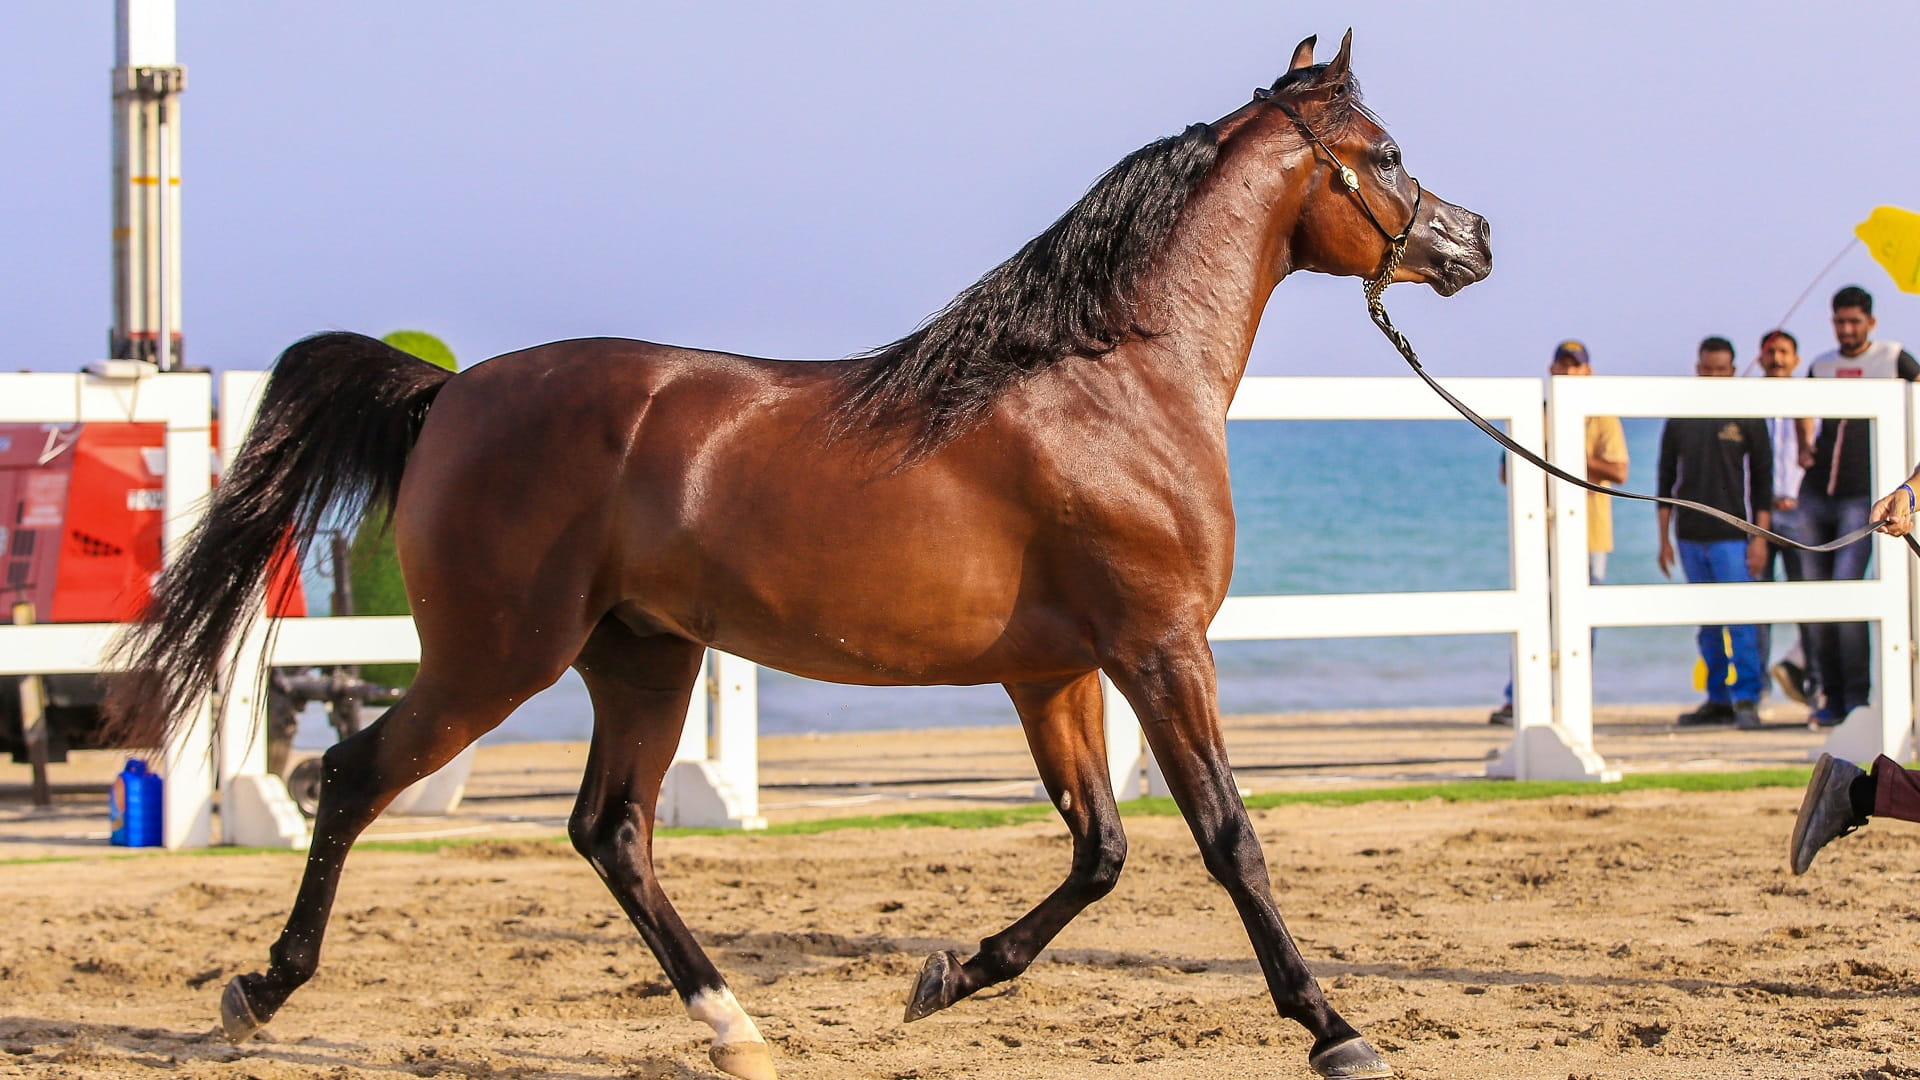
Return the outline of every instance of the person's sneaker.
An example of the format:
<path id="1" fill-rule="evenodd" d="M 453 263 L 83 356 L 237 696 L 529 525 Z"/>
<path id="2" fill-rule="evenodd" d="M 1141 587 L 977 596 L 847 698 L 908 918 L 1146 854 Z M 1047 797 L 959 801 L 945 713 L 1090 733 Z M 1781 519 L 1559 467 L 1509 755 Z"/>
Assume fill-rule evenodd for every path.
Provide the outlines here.
<path id="1" fill-rule="evenodd" d="M 1698 726 L 1733 724 L 1735 717 L 1733 707 L 1726 703 L 1709 701 L 1703 703 L 1691 712 L 1680 714 L 1676 719 L 1676 723 L 1681 726 Z"/>
<path id="2" fill-rule="evenodd" d="M 1789 660 L 1782 660 L 1771 667 L 1770 672 L 1781 691 L 1791 700 L 1802 705 L 1808 704 L 1805 689 L 1805 673 L 1801 666 Z"/>
<path id="3" fill-rule="evenodd" d="M 1733 717 L 1736 728 L 1740 730 L 1756 730 L 1762 727 L 1762 722 L 1758 713 L 1756 701 L 1737 701 L 1733 707 Z"/>
<path id="4" fill-rule="evenodd" d="M 1809 729 L 1821 729 L 1834 727 L 1843 722 L 1844 716 L 1830 709 L 1822 707 L 1809 714 L 1807 725 Z"/>
<path id="5" fill-rule="evenodd" d="M 1865 773 L 1854 764 L 1823 753 L 1815 766 L 1796 818 L 1790 839 L 1790 864 L 1794 875 L 1805 874 L 1817 852 L 1829 842 L 1854 831 L 1867 823 L 1867 819 L 1855 815 L 1851 798 L 1851 785 Z"/>
<path id="6" fill-rule="evenodd" d="M 1513 713 L 1513 707 L 1511 703 L 1506 703 L 1489 714 L 1488 723 L 1492 725 L 1506 726 L 1510 727 L 1514 724 Z"/>

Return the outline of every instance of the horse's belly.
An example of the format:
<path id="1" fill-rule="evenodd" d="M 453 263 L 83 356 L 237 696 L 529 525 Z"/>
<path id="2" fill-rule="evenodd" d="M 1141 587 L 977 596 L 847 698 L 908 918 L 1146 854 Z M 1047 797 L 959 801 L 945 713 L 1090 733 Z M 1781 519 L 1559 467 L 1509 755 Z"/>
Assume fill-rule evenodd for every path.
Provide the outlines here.
<path id="1" fill-rule="evenodd" d="M 656 609 L 679 627 L 715 647 L 794 674 L 831 681 L 879 685 L 1001 682 L 1090 667 L 1091 650 L 1062 605 L 1037 592 L 1024 577 L 1017 553 L 996 554 L 991 544 L 969 550 L 941 545 L 882 553 L 865 542 L 848 540 L 843 551 L 808 554 L 789 545 L 744 546 L 732 559 L 718 560 L 690 579 L 705 584 Z"/>

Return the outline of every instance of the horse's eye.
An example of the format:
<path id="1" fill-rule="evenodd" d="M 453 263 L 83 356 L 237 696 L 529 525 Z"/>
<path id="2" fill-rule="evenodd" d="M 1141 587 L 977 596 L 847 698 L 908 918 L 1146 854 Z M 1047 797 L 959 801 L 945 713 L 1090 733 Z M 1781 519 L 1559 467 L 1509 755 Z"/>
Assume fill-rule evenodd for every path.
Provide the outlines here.
<path id="1" fill-rule="evenodd" d="M 1390 172 L 1400 167 L 1401 158 L 1398 149 L 1390 146 L 1381 156 L 1381 166 L 1383 170 Z"/>

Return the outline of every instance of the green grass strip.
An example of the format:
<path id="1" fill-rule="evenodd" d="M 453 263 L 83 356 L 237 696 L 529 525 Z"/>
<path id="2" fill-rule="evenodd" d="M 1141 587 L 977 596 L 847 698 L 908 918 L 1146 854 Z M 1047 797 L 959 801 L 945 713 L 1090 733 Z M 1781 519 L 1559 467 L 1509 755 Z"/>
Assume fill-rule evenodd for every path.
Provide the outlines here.
<path id="1" fill-rule="evenodd" d="M 1776 768 L 1726 773 L 1635 773 L 1616 783 L 1478 780 L 1315 791 L 1268 792 L 1245 798 L 1248 809 L 1259 810 L 1298 805 L 1337 807 L 1383 802 L 1475 802 L 1520 800 L 1570 796 L 1605 797 L 1650 790 L 1702 793 L 1805 787 L 1811 768 Z M 924 828 L 983 829 L 1051 820 L 1056 812 L 1045 802 L 1006 807 L 826 818 L 776 824 L 765 830 L 747 833 L 724 829 L 662 828 L 662 837 L 806 835 L 852 829 L 877 830 Z M 0 860 L 0 867 L 104 858 L 131 858 L 167 855 L 233 856 L 267 854 L 304 855 L 305 851 L 263 848 L 217 847 L 186 852 L 147 851 L 108 855 L 47 856 Z M 441 839 L 363 840 L 354 850 L 407 854 L 430 854 L 471 845 L 502 842 L 501 838 L 457 837 Z M 1136 799 L 1119 805 L 1123 817 L 1177 816 L 1179 811 L 1170 797 Z M 506 841 L 566 844 L 562 836 Z"/>

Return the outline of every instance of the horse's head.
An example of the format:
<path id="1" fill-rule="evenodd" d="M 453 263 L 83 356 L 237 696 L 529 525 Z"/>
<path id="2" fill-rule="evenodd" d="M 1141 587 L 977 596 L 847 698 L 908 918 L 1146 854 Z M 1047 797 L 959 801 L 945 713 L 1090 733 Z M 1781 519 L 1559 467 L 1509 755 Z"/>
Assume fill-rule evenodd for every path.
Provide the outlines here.
<path id="1" fill-rule="evenodd" d="M 1397 144 L 1374 115 L 1362 105 L 1350 68 L 1350 30 L 1333 60 L 1316 65 L 1313 58 L 1314 37 L 1296 47 L 1289 69 L 1272 87 L 1256 91 L 1256 101 L 1238 113 L 1247 133 L 1272 136 L 1294 156 L 1288 167 L 1301 177 L 1301 201 L 1288 247 L 1289 269 L 1303 269 L 1338 275 L 1376 278 L 1396 244 L 1404 241 L 1404 255 L 1392 276 L 1395 281 L 1426 283 L 1445 296 L 1486 277 L 1492 265 L 1487 220 L 1424 189 L 1406 170 Z"/>

